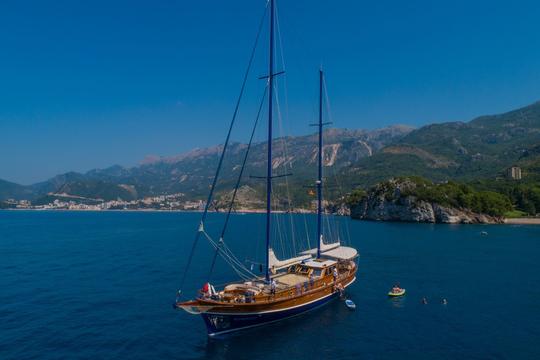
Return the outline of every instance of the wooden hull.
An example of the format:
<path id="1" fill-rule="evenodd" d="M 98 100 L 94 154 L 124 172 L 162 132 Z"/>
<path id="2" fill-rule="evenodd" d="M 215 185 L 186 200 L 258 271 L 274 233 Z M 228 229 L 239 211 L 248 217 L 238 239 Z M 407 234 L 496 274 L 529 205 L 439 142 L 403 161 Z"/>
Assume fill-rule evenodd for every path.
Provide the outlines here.
<path id="1" fill-rule="evenodd" d="M 207 330 L 209 336 L 217 336 L 236 331 L 247 329 L 272 323 L 299 315 L 322 306 L 335 299 L 339 296 L 339 291 L 334 291 L 331 287 L 319 291 L 291 299 L 277 302 L 271 305 L 250 306 L 250 308 L 239 309 L 238 307 L 213 307 L 200 314 L 204 320 Z M 356 278 L 354 276 L 343 282 L 345 288 L 354 282 Z"/>

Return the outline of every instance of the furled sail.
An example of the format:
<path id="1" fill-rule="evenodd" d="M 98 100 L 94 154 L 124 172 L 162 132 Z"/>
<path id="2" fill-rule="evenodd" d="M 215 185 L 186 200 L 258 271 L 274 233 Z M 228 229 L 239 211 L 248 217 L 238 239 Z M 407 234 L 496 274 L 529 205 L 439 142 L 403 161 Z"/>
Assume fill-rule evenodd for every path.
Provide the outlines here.
<path id="1" fill-rule="evenodd" d="M 356 249 L 349 247 L 341 246 L 340 240 L 334 243 L 326 244 L 323 240 L 323 236 L 321 235 L 319 242 L 320 253 L 326 257 L 333 258 L 337 260 L 346 260 L 355 258 L 358 254 Z M 307 255 L 313 255 L 317 254 L 317 247 L 303 252 L 300 254 Z"/>
<path id="2" fill-rule="evenodd" d="M 308 254 L 296 257 L 283 260 L 279 260 L 276 256 L 273 250 L 270 247 L 269 252 L 269 269 L 273 272 L 287 267 L 291 265 L 297 264 L 303 261 L 311 258 L 311 255 Z"/>
<path id="3" fill-rule="evenodd" d="M 340 241 L 338 240 L 337 242 L 328 244 L 324 242 L 323 237 L 321 233 L 319 240 L 319 244 L 318 244 L 320 251 L 321 254 L 333 249 L 340 247 Z M 302 254 L 308 254 L 312 255 L 317 254 L 317 248 L 313 248 L 315 249 L 310 249 L 301 253 Z"/>

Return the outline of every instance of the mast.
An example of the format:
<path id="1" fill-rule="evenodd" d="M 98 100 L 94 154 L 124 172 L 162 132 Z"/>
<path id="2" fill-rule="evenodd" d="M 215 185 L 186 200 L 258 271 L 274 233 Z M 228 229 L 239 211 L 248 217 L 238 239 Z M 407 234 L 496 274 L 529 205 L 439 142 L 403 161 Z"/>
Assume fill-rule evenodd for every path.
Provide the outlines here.
<path id="1" fill-rule="evenodd" d="M 323 132 L 322 111 L 323 93 L 323 71 L 321 68 L 319 71 L 319 105 L 318 138 L 318 178 L 316 183 L 317 189 L 317 241 L 317 258 L 321 257 L 320 256 L 320 251 L 322 239 L 322 179 L 323 157 L 323 144 L 322 140 Z"/>
<path id="2" fill-rule="evenodd" d="M 269 44 L 269 62 L 268 85 L 269 92 L 268 101 L 268 143 L 266 187 L 267 196 L 266 203 L 267 201 L 266 216 L 266 255 L 265 278 L 268 283 L 270 281 L 269 262 L 270 241 L 271 235 L 271 202 L 272 180 L 272 138 L 273 102 L 273 88 L 274 66 L 273 62 L 274 54 L 274 0 L 270 0 L 270 21 Z"/>

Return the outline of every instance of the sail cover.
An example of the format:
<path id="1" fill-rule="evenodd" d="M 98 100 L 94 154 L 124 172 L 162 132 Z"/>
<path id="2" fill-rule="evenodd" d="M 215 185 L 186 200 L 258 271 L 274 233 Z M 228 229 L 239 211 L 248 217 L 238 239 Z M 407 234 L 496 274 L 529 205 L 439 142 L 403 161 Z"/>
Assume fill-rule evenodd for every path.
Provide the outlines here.
<path id="1" fill-rule="evenodd" d="M 288 266 L 296 264 L 311 258 L 311 255 L 304 255 L 296 257 L 283 260 L 279 260 L 276 256 L 273 250 L 274 249 L 269 249 L 269 269 L 278 270 L 288 267 Z"/>
<path id="2" fill-rule="evenodd" d="M 337 242 L 331 243 L 328 244 L 323 241 L 323 235 L 321 235 L 319 241 L 321 254 L 324 253 L 328 252 L 330 250 L 335 249 L 340 247 L 340 241 L 338 240 Z M 301 252 L 301 254 L 305 254 L 316 255 L 317 253 L 317 248 L 313 248 L 315 249 L 311 249 Z"/>

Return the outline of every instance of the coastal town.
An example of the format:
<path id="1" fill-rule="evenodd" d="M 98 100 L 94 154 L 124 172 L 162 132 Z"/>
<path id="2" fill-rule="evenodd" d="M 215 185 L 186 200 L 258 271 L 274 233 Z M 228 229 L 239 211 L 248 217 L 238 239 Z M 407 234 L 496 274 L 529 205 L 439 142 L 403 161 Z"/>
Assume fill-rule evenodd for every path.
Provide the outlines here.
<path id="1" fill-rule="evenodd" d="M 31 210 L 83 210 L 92 211 L 115 210 L 175 210 L 196 211 L 203 210 L 206 203 L 202 200 L 186 200 L 184 193 L 176 193 L 176 194 L 147 197 L 140 199 L 127 201 L 119 199 L 108 201 L 101 199 L 91 199 L 65 194 L 48 194 L 50 201 L 45 203 L 41 201 L 34 203 L 28 200 L 21 200 L 9 199 L 0 203 L 0 208 L 8 209 Z"/>
<path id="2" fill-rule="evenodd" d="M 33 202 L 29 200 L 24 200 L 8 199 L 0 202 L 0 209 L 7 210 L 52 210 L 75 211 L 105 211 L 109 210 L 124 211 L 203 211 L 206 205 L 206 201 L 201 199 L 189 200 L 185 198 L 185 194 L 181 193 L 177 193 L 168 195 L 162 195 L 133 200 L 124 200 L 120 199 L 107 201 L 102 199 L 94 199 L 62 193 L 49 193 L 46 197 Z M 262 207 L 252 206 L 254 204 L 239 204 L 233 208 L 233 212 L 250 213 L 260 213 L 265 211 Z M 324 208 L 326 213 L 332 213 L 346 216 L 351 215 L 345 206 L 334 207 L 332 203 L 324 200 Z M 305 208 L 299 207 L 288 210 L 293 213 L 314 213 L 316 210 L 316 202 L 312 201 L 309 208 Z M 209 207 L 209 211 L 214 212 L 220 212 L 227 211 L 228 207 L 222 206 L 221 202 L 216 202 Z M 287 211 L 276 209 L 275 213 L 282 213 Z"/>

